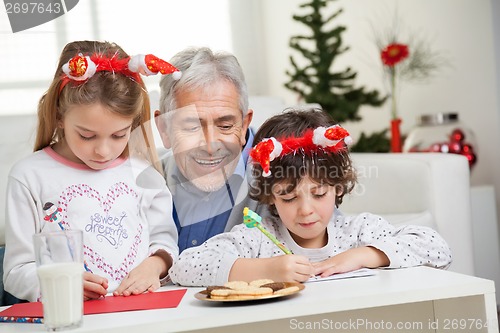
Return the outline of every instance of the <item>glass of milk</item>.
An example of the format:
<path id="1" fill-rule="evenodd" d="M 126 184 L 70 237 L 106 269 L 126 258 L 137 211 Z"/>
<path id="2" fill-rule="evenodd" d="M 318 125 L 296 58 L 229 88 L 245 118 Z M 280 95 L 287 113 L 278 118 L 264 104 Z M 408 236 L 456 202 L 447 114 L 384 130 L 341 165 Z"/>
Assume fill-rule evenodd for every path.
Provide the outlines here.
<path id="1" fill-rule="evenodd" d="M 49 331 L 53 331 L 78 327 L 82 324 L 83 314 L 83 274 L 84 270 L 82 232 L 81 230 L 62 230 L 57 232 L 38 233 L 33 236 L 38 278 L 40 283 L 41 295 L 44 317 L 44 324 Z"/>

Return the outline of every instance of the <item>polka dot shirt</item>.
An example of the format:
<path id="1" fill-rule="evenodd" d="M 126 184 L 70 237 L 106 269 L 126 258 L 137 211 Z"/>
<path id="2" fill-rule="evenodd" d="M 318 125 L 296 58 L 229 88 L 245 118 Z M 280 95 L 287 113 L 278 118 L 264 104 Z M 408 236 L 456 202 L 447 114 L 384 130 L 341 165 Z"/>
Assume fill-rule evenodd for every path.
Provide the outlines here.
<path id="1" fill-rule="evenodd" d="M 263 219 L 262 225 L 295 254 L 307 256 L 311 262 L 320 262 L 352 248 L 367 246 L 371 246 L 378 249 L 386 254 L 390 261 L 388 268 L 400 268 L 424 265 L 439 268 L 446 268 L 451 262 L 451 251 L 443 238 L 434 230 L 428 227 L 408 225 L 395 227 L 380 216 L 367 213 L 354 216 L 334 216 L 327 227 L 328 237 L 328 242 L 323 248 L 303 248 L 297 245 L 284 225 L 277 219 Z M 248 228 L 243 224 L 234 227 L 231 231 L 214 236 L 198 247 L 189 248 L 183 251 L 169 272 L 172 282 L 187 286 L 197 286 L 220 285 L 228 281 L 229 273 L 234 262 L 239 258 L 265 258 L 283 255 L 281 250 L 256 228 Z"/>

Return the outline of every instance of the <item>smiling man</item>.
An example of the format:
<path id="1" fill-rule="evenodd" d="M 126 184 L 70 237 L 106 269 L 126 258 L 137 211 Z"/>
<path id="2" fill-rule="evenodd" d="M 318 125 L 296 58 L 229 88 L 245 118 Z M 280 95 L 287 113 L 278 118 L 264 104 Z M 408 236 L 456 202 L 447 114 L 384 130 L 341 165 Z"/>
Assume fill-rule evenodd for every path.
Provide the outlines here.
<path id="1" fill-rule="evenodd" d="M 200 245 L 209 238 L 224 231 L 229 231 L 233 226 L 242 222 L 242 212 L 245 205 L 257 210 L 257 204 L 248 198 L 248 185 L 245 178 L 248 153 L 253 141 L 253 135 L 249 127 L 254 112 L 248 107 L 248 94 L 243 72 L 236 58 L 232 54 L 221 52 L 215 53 L 207 48 L 188 48 L 175 56 L 169 61 L 183 73 L 179 81 L 166 76 L 161 79 L 160 110 L 155 112 L 155 119 L 164 147 L 169 150 L 169 155 L 162 161 L 165 173 L 166 182 L 172 193 L 174 204 L 174 217 L 179 233 L 179 245 L 180 251 L 190 247 Z"/>

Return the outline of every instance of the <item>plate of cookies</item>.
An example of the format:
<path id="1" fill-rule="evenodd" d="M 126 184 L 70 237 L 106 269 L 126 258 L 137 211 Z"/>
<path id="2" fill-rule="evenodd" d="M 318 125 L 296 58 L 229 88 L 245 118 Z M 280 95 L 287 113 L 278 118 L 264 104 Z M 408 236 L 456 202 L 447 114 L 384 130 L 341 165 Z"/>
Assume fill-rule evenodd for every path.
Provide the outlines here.
<path id="1" fill-rule="evenodd" d="M 230 281 L 221 286 L 209 286 L 204 290 L 195 294 L 196 298 L 204 301 L 225 302 L 244 301 L 259 300 L 282 297 L 298 293 L 306 287 L 302 284 L 297 282 L 278 282 L 268 279 L 260 279 L 249 282 L 241 281 Z"/>

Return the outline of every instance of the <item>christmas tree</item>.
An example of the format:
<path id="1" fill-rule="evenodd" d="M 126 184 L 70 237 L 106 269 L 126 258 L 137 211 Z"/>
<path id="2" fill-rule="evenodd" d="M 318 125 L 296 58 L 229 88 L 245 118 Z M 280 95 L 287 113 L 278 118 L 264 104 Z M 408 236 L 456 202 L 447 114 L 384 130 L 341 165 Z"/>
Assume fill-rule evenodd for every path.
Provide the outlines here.
<path id="1" fill-rule="evenodd" d="M 286 72 L 290 79 L 284 86 L 297 93 L 307 103 L 319 103 L 324 110 L 330 114 L 335 121 L 340 122 L 362 120 L 358 113 L 361 105 L 380 106 L 385 102 L 386 97 L 380 95 L 376 90 L 366 91 L 364 86 L 355 87 L 356 72 L 349 67 L 342 71 L 333 71 L 333 64 L 337 57 L 348 51 L 349 47 L 343 45 L 342 33 L 346 30 L 346 26 L 337 26 L 329 29 L 327 25 L 344 11 L 339 9 L 328 17 L 323 17 L 322 8 L 327 7 L 328 3 L 337 0 L 311 0 L 310 2 L 300 5 L 300 8 L 310 8 L 312 11 L 304 15 L 294 15 L 293 19 L 305 25 L 312 31 L 311 35 L 300 35 L 292 36 L 289 43 L 290 47 L 298 51 L 305 59 L 307 64 L 303 66 L 299 66 L 292 55 L 290 61 L 293 69 Z M 362 135 L 363 140 L 369 140 L 373 142 L 377 142 L 377 146 L 363 148 L 364 151 L 387 151 L 388 141 L 384 142 L 386 134 L 378 132 L 376 140 L 371 140 L 368 136 Z M 366 142 L 357 142 L 361 144 L 365 146 Z"/>

